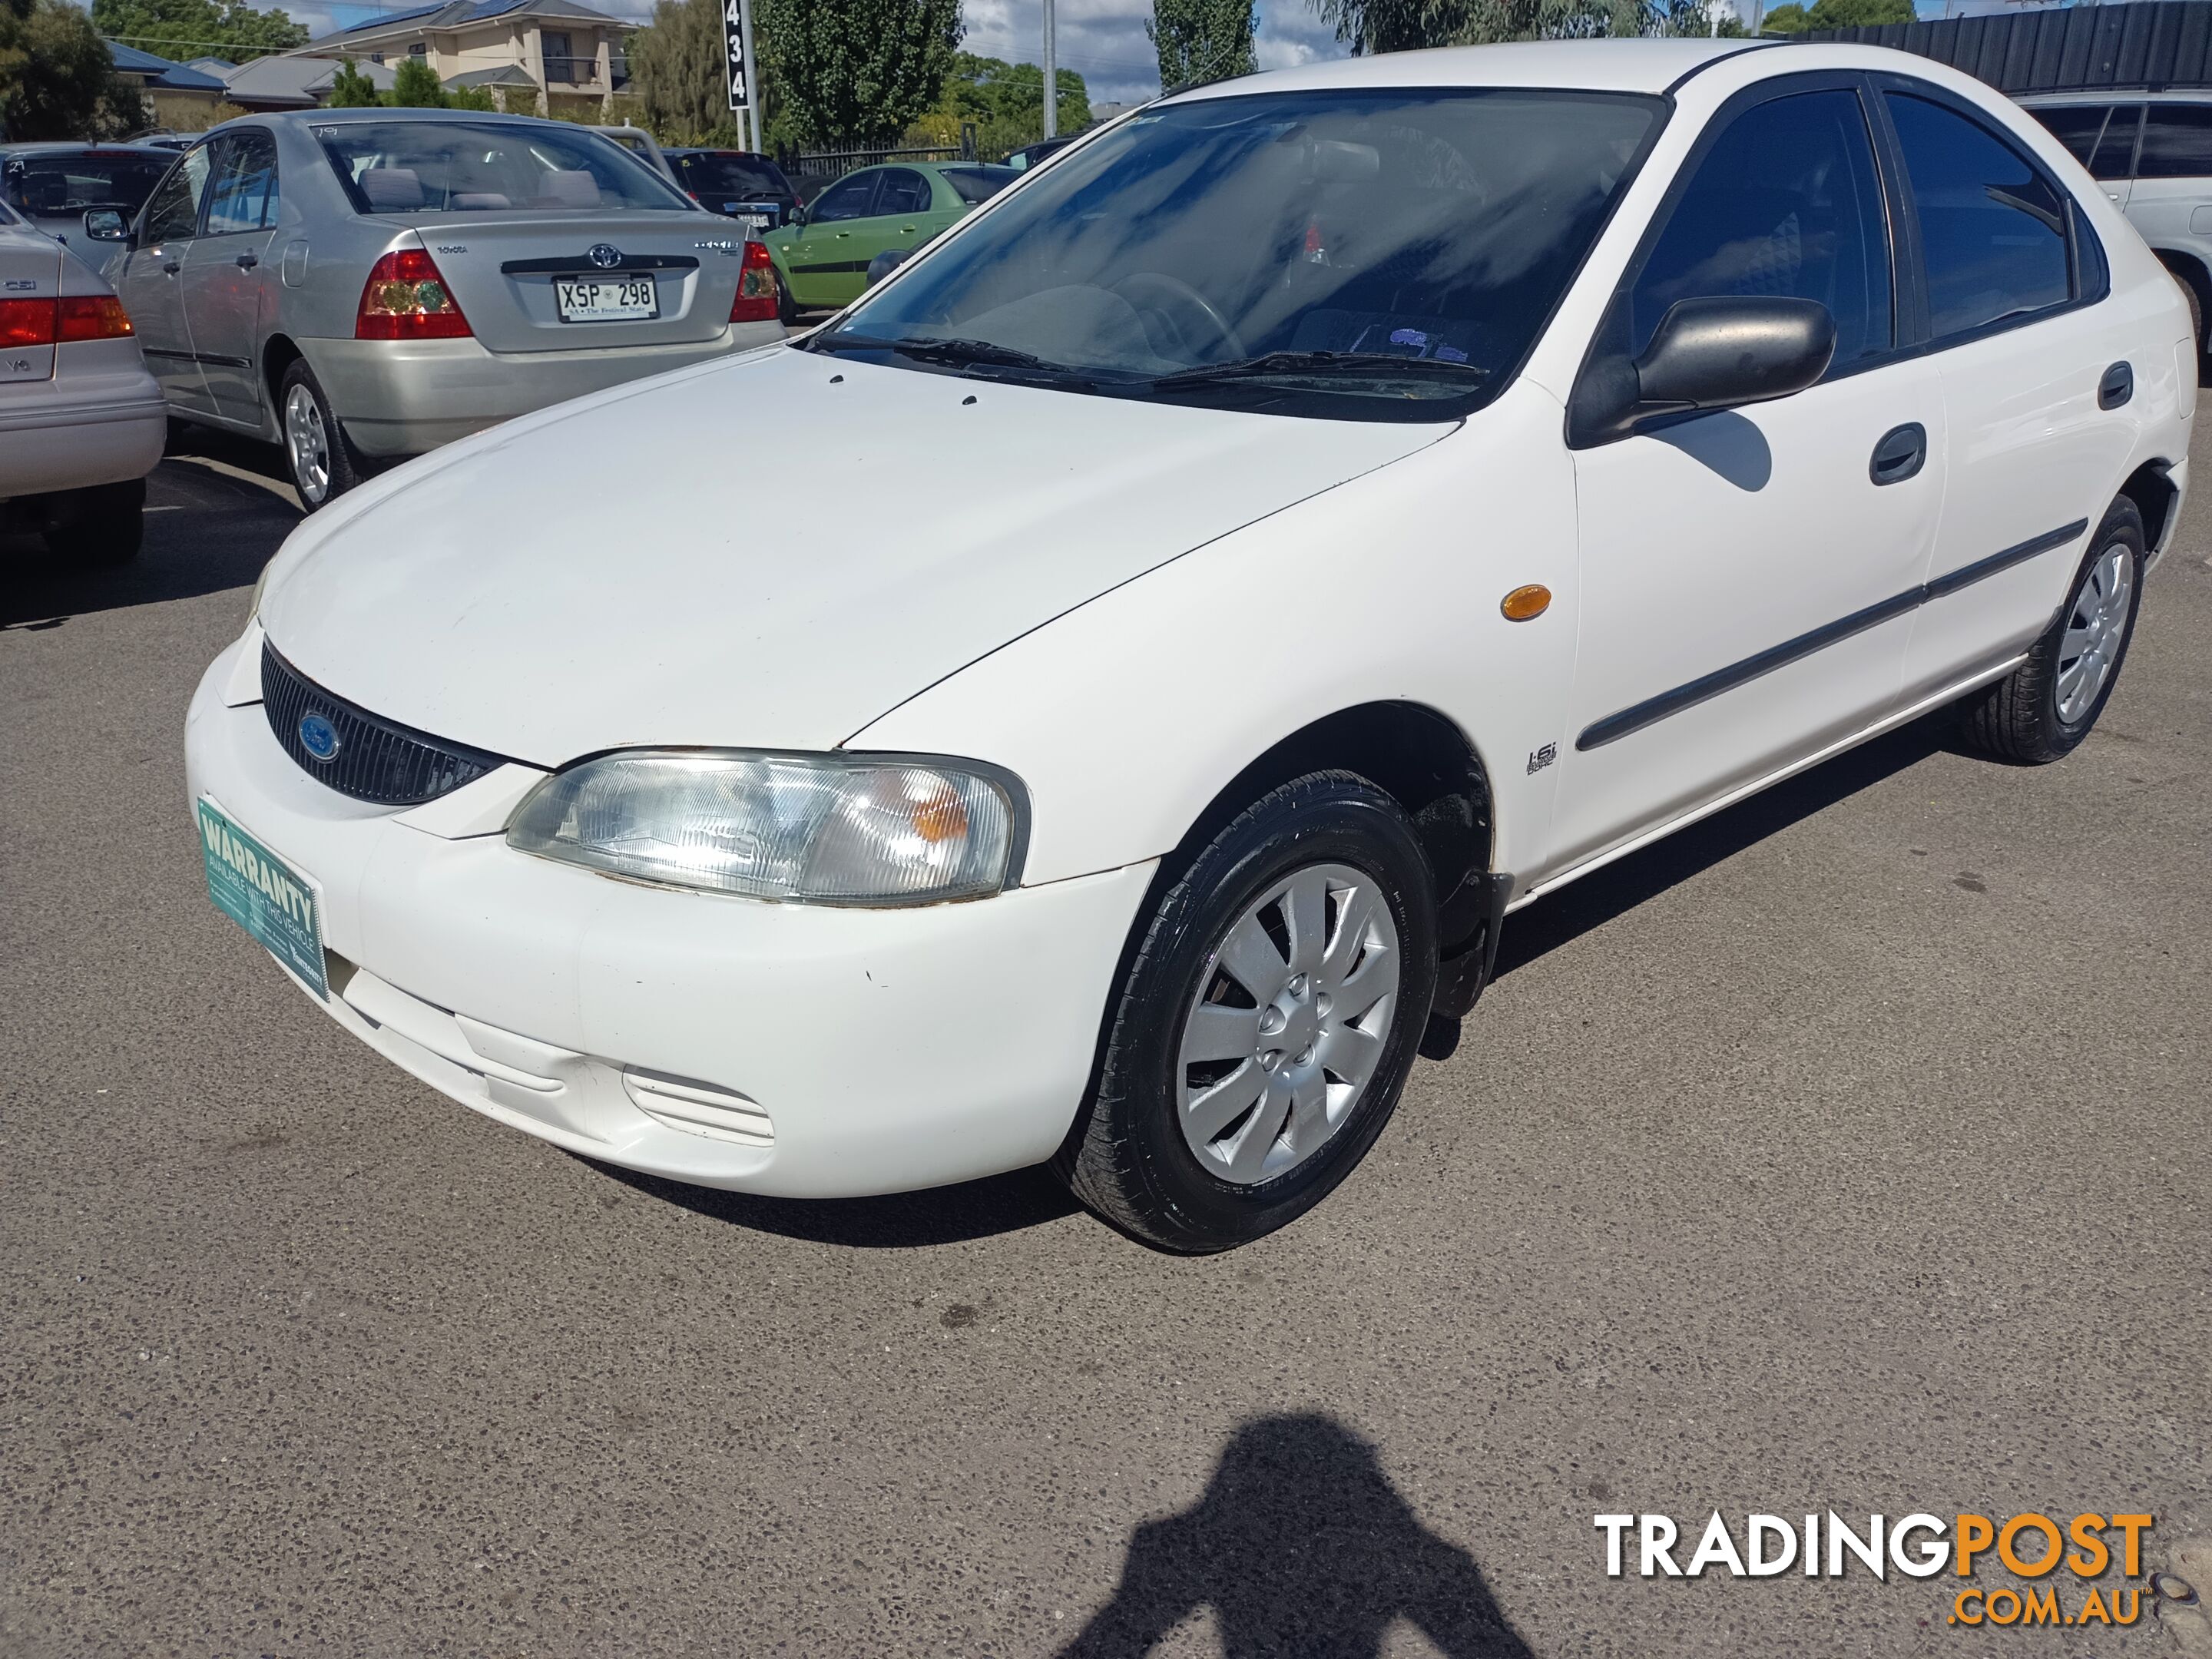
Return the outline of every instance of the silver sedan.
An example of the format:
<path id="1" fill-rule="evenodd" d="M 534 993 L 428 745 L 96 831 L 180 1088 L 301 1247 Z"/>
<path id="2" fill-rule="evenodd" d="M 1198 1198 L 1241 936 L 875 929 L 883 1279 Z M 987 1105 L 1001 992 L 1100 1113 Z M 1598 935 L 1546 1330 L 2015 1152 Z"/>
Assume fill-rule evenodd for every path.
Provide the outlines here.
<path id="1" fill-rule="evenodd" d="M 417 454 L 501 421 L 607 386 L 783 337 L 767 251 L 691 203 L 651 167 L 608 138 L 576 125 L 460 112 L 356 109 L 256 116 L 224 124 L 179 158 L 137 216 L 87 214 L 88 233 L 116 246 L 106 272 L 137 322 L 148 360 L 175 416 L 282 443 L 303 504 L 313 509 L 349 488 L 378 460 Z"/>

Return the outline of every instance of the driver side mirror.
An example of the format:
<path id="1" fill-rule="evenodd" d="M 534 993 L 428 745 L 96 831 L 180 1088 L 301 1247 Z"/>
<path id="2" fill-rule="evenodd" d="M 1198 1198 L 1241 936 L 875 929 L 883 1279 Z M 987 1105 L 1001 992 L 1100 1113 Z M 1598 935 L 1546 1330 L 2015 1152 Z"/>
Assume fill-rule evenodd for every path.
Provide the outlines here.
<path id="1" fill-rule="evenodd" d="M 85 234 L 89 240 L 109 243 L 127 243 L 131 239 L 130 225 L 120 210 L 112 208 L 95 208 L 86 211 L 83 216 Z"/>
<path id="2" fill-rule="evenodd" d="M 1571 441 L 1580 447 L 1627 436 L 1662 416 L 1730 409 L 1790 396 L 1820 381 L 1833 356 L 1836 332 L 1832 314 L 1820 301 L 1784 297 L 1709 297 L 1681 300 L 1668 310 L 1643 356 L 1632 362 L 1619 355 L 1591 362 L 1575 389 Z"/>
<path id="3" fill-rule="evenodd" d="M 808 206 L 803 204 L 795 207 L 787 219 L 787 225 L 790 228 L 804 228 L 808 222 L 811 210 Z"/>

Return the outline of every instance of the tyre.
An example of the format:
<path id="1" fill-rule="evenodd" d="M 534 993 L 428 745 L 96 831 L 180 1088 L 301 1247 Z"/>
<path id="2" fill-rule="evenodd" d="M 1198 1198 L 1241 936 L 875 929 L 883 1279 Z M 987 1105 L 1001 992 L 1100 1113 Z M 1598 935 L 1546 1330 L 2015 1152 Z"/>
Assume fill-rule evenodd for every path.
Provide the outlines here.
<path id="1" fill-rule="evenodd" d="M 289 366 L 280 383 L 278 402 L 283 447 L 289 471 L 303 509 L 312 513 L 361 482 L 360 464 L 333 413 L 327 398 L 307 362 L 303 358 Z"/>
<path id="2" fill-rule="evenodd" d="M 1350 773 L 1324 771 L 1278 787 L 1226 826 L 1136 924 L 1141 931 L 1112 1012 L 1092 1096 L 1056 1164 L 1077 1197 L 1110 1224 L 1163 1249 L 1198 1255 L 1237 1247 L 1283 1226 L 1326 1196 L 1359 1162 L 1394 1112 L 1425 1026 L 1435 982 L 1437 945 L 1432 878 L 1411 823 L 1394 799 Z"/>
<path id="3" fill-rule="evenodd" d="M 775 274 L 779 321 L 787 329 L 795 326 L 799 313 L 788 284 L 779 270 Z"/>
<path id="4" fill-rule="evenodd" d="M 2091 730 L 2112 692 L 2134 630 L 2140 599 L 2146 547 L 2142 523 L 2136 504 L 2124 498 L 2109 509 L 2052 624 L 2013 673 L 1970 699 L 1965 707 L 1964 733 L 1970 743 L 1995 757 L 2025 763 L 2045 764 L 2069 754 Z"/>
<path id="5" fill-rule="evenodd" d="M 145 484 L 141 478 L 75 491 L 62 517 L 43 533 L 49 550 L 58 558 L 82 567 L 110 568 L 130 562 L 142 549 Z"/>

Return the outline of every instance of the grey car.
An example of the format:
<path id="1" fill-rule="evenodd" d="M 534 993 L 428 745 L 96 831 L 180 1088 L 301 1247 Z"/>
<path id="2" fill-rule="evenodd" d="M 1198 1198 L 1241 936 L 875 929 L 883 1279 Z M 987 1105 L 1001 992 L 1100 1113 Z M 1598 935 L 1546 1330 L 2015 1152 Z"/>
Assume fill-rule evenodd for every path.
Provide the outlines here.
<path id="1" fill-rule="evenodd" d="M 134 216 L 176 157 L 175 149 L 147 143 L 100 144 L 70 142 L 39 142 L 0 144 L 0 199 L 40 229 L 70 246 L 97 267 L 106 251 L 87 246 L 83 216 L 88 210 L 111 209 Z"/>
<path id="2" fill-rule="evenodd" d="M 234 119 L 177 159 L 136 219 L 89 215 L 93 234 L 119 242 L 106 269 L 137 324 L 148 361 L 175 416 L 281 443 L 303 504 L 312 510 L 345 490 L 377 460 L 417 454 L 505 419 L 619 383 L 783 337 L 767 252 L 690 202 L 651 167 L 608 138 L 577 125 L 466 112 L 366 108 L 282 113 Z"/>

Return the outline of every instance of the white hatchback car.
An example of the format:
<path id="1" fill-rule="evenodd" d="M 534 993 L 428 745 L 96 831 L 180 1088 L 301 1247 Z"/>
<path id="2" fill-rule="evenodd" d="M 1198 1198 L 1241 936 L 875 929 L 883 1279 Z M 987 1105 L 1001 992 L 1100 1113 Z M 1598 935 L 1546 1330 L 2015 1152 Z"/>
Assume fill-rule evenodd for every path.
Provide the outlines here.
<path id="1" fill-rule="evenodd" d="M 1445 1046 L 1492 968 L 1504 915 L 1638 846 L 1920 713 L 1956 702 L 1976 740 L 2011 760 L 2055 760 L 2098 719 L 2183 492 L 2197 367 L 2181 293 L 2058 142 L 1979 82 L 1883 50 L 1639 40 L 1403 53 L 1272 73 L 1160 101 L 1087 137 L 984 208 L 813 337 L 531 416 L 392 473 L 304 526 L 269 567 L 247 633 L 211 665 L 189 713 L 189 778 L 212 892 L 349 1031 L 465 1105 L 580 1154 L 706 1186 L 823 1197 L 923 1187 L 1051 1160 L 1097 1213 L 1164 1248 L 1218 1250 L 1282 1225 L 1338 1183 L 1385 1127 L 1419 1048 Z M 579 460 L 628 489 L 562 488 Z M 732 490 L 733 457 L 777 488 Z"/>

